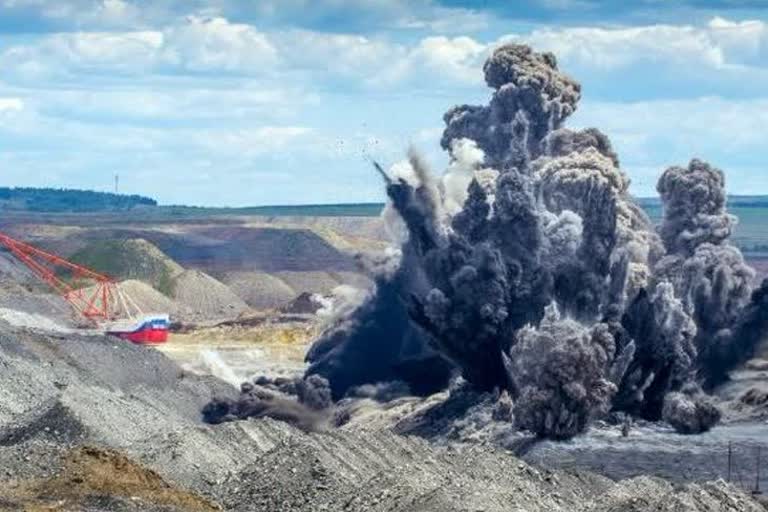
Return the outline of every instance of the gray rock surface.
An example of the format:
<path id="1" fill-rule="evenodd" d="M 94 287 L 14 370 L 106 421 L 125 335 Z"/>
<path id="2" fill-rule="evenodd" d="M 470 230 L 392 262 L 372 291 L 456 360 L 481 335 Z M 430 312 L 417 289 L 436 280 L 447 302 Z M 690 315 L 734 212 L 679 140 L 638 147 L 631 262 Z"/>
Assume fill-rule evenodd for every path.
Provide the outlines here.
<path id="1" fill-rule="evenodd" d="M 299 511 L 335 510 L 396 511 L 523 510 L 533 512 L 641 510 L 758 512 L 761 506 L 723 482 L 675 487 L 661 480 L 642 478 L 618 482 L 586 472 L 538 469 L 514 457 L 510 452 L 482 444 L 449 443 L 438 445 L 420 437 L 399 435 L 370 421 L 354 427 L 309 434 L 268 418 L 213 426 L 202 424 L 199 410 L 214 396 L 234 396 L 236 390 L 216 379 L 189 375 L 158 351 L 99 336 L 49 335 L 0 326 L 0 498 L 19 481 L 57 474 L 63 454 L 75 446 L 90 445 L 116 449 L 158 473 L 170 483 L 208 497 L 228 510 Z M 132 510 L 115 495 L 110 502 L 118 509 Z"/>

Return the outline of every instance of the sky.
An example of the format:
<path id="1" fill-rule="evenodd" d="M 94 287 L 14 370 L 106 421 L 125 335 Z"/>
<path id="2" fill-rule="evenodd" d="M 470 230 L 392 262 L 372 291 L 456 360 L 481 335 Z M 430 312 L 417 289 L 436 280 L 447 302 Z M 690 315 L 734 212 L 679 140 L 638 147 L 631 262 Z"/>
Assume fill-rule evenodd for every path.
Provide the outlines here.
<path id="1" fill-rule="evenodd" d="M 387 166 L 403 158 L 409 144 L 422 151 L 438 174 L 448 161 L 439 146 L 443 113 L 455 104 L 487 102 L 491 93 L 482 80 L 482 63 L 495 47 L 511 40 L 556 54 L 561 69 L 582 83 L 581 107 L 567 124 L 574 128 L 596 126 L 611 137 L 636 196 L 654 196 L 656 179 L 668 165 L 685 165 L 693 157 L 703 158 L 726 172 L 729 193 L 768 195 L 768 0 L 0 0 L 0 185 L 114 190 L 114 175 L 120 174 L 120 192 L 148 195 L 165 204 L 232 206 L 384 201 L 383 185 L 369 163 L 372 157 Z"/>

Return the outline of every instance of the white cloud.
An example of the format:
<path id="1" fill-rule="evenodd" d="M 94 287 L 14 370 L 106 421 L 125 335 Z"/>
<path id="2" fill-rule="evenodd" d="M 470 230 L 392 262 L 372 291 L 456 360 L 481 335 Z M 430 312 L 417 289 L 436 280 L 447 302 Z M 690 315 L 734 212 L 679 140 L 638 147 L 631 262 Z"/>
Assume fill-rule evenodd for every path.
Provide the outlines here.
<path id="1" fill-rule="evenodd" d="M 392 61 L 400 58 L 405 50 L 400 46 L 384 40 L 380 40 L 358 35 L 323 33 L 301 30 L 291 30 L 272 35 L 286 66 L 293 69 L 314 70 L 321 72 L 331 71 L 346 77 L 355 76 L 362 76 L 388 66 Z"/>
<path id="2" fill-rule="evenodd" d="M 27 80 L 74 75 L 78 73 L 178 73 L 221 72 L 264 77 L 298 73 L 302 80 L 316 82 L 330 78 L 354 79 L 349 85 L 372 85 L 385 88 L 400 85 L 434 87 L 457 85 L 478 85 L 482 83 L 482 63 L 495 46 L 511 40 L 525 42 L 538 49 L 555 52 L 566 70 L 573 69 L 589 81 L 589 72 L 616 73 L 634 67 L 645 76 L 651 68 L 660 78 L 682 83 L 696 79 L 707 69 L 710 81 L 716 78 L 748 83 L 750 78 L 768 81 L 768 24 L 761 21 L 731 21 L 716 17 L 704 26 L 655 25 L 617 28 L 583 27 L 539 29 L 525 35 L 513 34 L 488 42 L 465 36 L 429 36 L 408 44 L 384 38 L 303 30 L 261 31 L 251 25 L 231 22 L 221 17 L 190 16 L 161 30 L 154 31 L 61 33 L 43 37 L 36 42 L 8 47 L 0 53 L 0 65 L 11 76 Z"/>
<path id="3" fill-rule="evenodd" d="M 315 96 L 303 90 L 289 87 L 276 88 L 259 82 L 246 81 L 230 85 L 213 85 L 201 79 L 190 82 L 150 82 L 118 87 L 41 87 L 32 91 L 16 88 L 9 93 L 22 95 L 26 102 L 48 115 L 58 117 L 101 119 L 107 121 L 117 119 L 124 123 L 144 123 L 154 120 L 169 122 L 231 122 L 253 119 L 269 122 L 280 121 L 297 117 L 302 110 L 316 101 Z"/>
<path id="4" fill-rule="evenodd" d="M 581 66 L 609 70 L 615 70 L 639 63 L 694 66 L 703 65 L 715 69 L 765 61 L 768 56 L 768 25 L 761 21 L 732 22 L 721 18 L 716 18 L 704 26 L 676 25 L 654 25 L 616 28 L 578 27 L 561 29 L 549 28 L 538 29 L 527 35 L 507 35 L 502 40 L 523 40 L 538 49 L 554 52 L 561 60 Z"/>
<path id="5" fill-rule="evenodd" d="M 24 103 L 22 99 L 18 98 L 8 98 L 0 97 L 0 113 L 6 112 L 10 112 L 21 111 L 24 107 Z"/>
<path id="6" fill-rule="evenodd" d="M 125 28 L 147 26 L 145 19 L 146 11 L 134 4 L 123 0 L 100 0 L 90 8 L 78 10 L 68 10 L 60 14 L 60 17 L 69 18 L 74 17 L 81 26 L 107 28 Z"/>
<path id="7" fill-rule="evenodd" d="M 609 135 L 624 167 L 633 179 L 635 193 L 642 195 L 652 195 L 657 177 L 667 166 L 685 164 L 693 157 L 702 158 L 723 169 L 729 177 L 729 186 L 732 191 L 742 193 L 750 188 L 750 177 L 742 170 L 760 168 L 765 165 L 765 131 L 768 124 L 768 98 L 735 100 L 715 97 L 689 99 L 646 101 L 628 103 L 606 102 L 587 102 L 581 106 L 570 125 L 576 127 L 596 126 Z M 764 190 L 768 179 L 768 173 L 763 172 L 753 175 L 757 189 Z"/>
<path id="8" fill-rule="evenodd" d="M 708 28 L 713 38 L 724 50 L 727 55 L 738 55 L 738 61 L 743 62 L 759 61 L 768 58 L 768 24 L 762 21 L 754 20 L 735 22 L 724 19 L 719 16 L 710 21 Z"/>
<path id="9" fill-rule="evenodd" d="M 418 85 L 422 87 L 438 88 L 441 84 L 464 85 L 482 85 L 482 63 L 492 48 L 466 36 L 451 38 L 443 36 L 435 36 L 422 39 L 415 47 L 404 52 L 399 59 L 391 62 L 381 68 L 380 72 L 368 79 L 368 83 L 379 86 L 389 86 L 400 83 L 406 83 L 411 86 Z"/>
<path id="10" fill-rule="evenodd" d="M 624 139 L 636 148 L 630 153 L 635 159 L 656 153 L 649 145 L 661 142 L 680 151 L 699 152 L 717 151 L 737 153 L 760 149 L 765 140 L 765 130 L 768 125 L 768 98 L 738 100 L 713 97 L 705 97 L 682 100 L 663 100 L 626 103 L 604 102 L 588 102 L 581 106 L 572 124 L 598 126 L 615 139 Z"/>
<path id="11" fill-rule="evenodd" d="M 444 8 L 433 6 L 425 13 L 410 13 L 396 20 L 393 28 L 430 31 L 436 34 L 464 34 L 477 32 L 487 28 L 491 22 L 491 16 L 487 13 L 469 9 L 455 8 Z"/>
<path id="12" fill-rule="evenodd" d="M 239 155 L 245 157 L 251 157 L 285 149 L 289 145 L 296 143 L 302 138 L 311 134 L 312 129 L 302 126 L 262 126 L 236 129 L 213 131 L 205 130 L 197 131 L 192 135 L 193 143 L 215 155 L 219 155 L 223 153 L 229 156 Z"/>
<path id="13" fill-rule="evenodd" d="M 116 33 L 95 32 L 91 33 L 64 33 L 47 36 L 35 44 L 11 46 L 0 53 L 0 63 L 7 76 L 15 75 L 23 79 L 36 80 L 81 72 L 147 72 L 156 66 L 159 51 L 163 44 L 163 35 L 157 32 L 138 32 Z"/>
<path id="14" fill-rule="evenodd" d="M 249 72 L 261 73 L 268 67 L 275 65 L 278 58 L 278 52 L 266 35 L 249 25 L 232 23 L 221 17 L 205 18 L 192 16 L 187 18 L 186 23 L 170 27 L 163 32 L 163 62 L 171 65 L 195 71 L 203 71 L 218 70 L 244 73 Z"/>
<path id="15" fill-rule="evenodd" d="M 150 2 L 139 0 L 0 0 L 0 8 L 10 16 L 21 14 L 26 24 L 32 20 L 46 27 L 52 24 L 60 30 L 159 29 L 185 16 L 194 15 L 218 16 L 261 26 L 289 26 L 327 31 L 339 20 L 352 31 L 358 33 L 393 29 L 402 30 L 430 31 L 434 33 L 473 32 L 487 27 L 490 21 L 489 13 L 473 9 L 441 6 L 439 0 L 256 0 L 252 1 L 220 0 L 157 0 Z"/>
<path id="16" fill-rule="evenodd" d="M 298 74 L 302 80 L 317 86 L 321 80 L 344 78 L 351 86 L 372 85 L 385 87 L 400 84 L 431 86 L 438 80 L 446 84 L 481 84 L 480 66 L 490 47 L 466 36 L 452 37 L 438 36 L 421 39 L 411 47 L 384 39 L 348 34 L 324 33 L 300 30 L 264 33 L 249 25 L 232 23 L 222 18 L 189 17 L 184 22 L 170 26 L 162 31 L 111 32 L 85 32 L 53 34 L 31 44 L 11 46 L 0 53 L 0 65 L 9 76 L 25 82 L 76 76 L 83 73 L 111 75 L 115 73 L 141 75 L 169 72 L 180 73 L 223 72 L 256 77 L 274 77 Z"/>
<path id="17" fill-rule="evenodd" d="M 431 71 L 443 74 L 460 82 L 475 83 L 479 82 L 478 71 L 488 52 L 488 45 L 481 44 L 469 37 L 461 37 L 449 38 L 441 36 L 424 38 L 416 48 L 410 54 L 411 59 L 423 64 Z"/>
<path id="18" fill-rule="evenodd" d="M 231 23 L 224 19 L 190 17 L 180 24 L 169 27 L 163 31 L 101 32 L 59 33 L 43 37 L 40 41 L 31 44 L 12 46 L 0 53 L 0 64 L 6 72 L 14 72 L 19 78 L 38 79 L 82 72 L 143 74 L 167 70 L 214 71 L 260 74 L 277 62 L 277 52 L 266 35 L 249 25 Z"/>

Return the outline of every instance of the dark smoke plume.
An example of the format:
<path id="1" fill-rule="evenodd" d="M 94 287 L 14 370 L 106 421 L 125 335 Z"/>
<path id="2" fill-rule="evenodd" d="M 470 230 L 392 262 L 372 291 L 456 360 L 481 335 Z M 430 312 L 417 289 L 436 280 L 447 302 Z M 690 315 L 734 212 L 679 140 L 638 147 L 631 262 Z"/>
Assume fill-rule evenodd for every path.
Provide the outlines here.
<path id="1" fill-rule="evenodd" d="M 329 422 L 332 404 L 330 387 L 327 380 L 317 375 L 312 375 L 305 379 L 294 379 L 280 378 L 272 380 L 264 377 L 257 378 L 253 383 L 249 382 L 241 384 L 241 393 L 236 400 L 216 398 L 205 406 L 202 412 L 204 421 L 214 424 L 249 418 L 261 418 L 266 417 L 289 423 L 307 432 L 323 430 Z"/>
<path id="2" fill-rule="evenodd" d="M 445 389 L 452 377 L 459 373 L 470 390 L 461 397 L 506 396 L 497 414 L 488 405 L 464 408 L 492 421 L 498 415 L 543 437 L 564 439 L 584 431 L 593 420 L 613 411 L 669 422 L 684 433 L 708 430 L 720 416 L 700 391 L 727 379 L 728 371 L 749 357 L 768 331 L 768 283 L 753 291 L 753 272 L 729 240 L 736 219 L 727 213 L 724 173 L 699 160 L 666 170 L 658 184 L 665 211 L 658 233 L 629 193 L 629 181 L 607 137 L 595 128 L 575 132 L 562 125 L 577 107 L 581 86 L 559 70 L 554 55 L 537 53 L 522 45 L 506 45 L 497 49 L 484 65 L 485 80 L 493 92 L 488 106 L 458 106 L 447 111 L 442 142 L 452 161 L 442 181 L 434 179 L 424 161 L 415 152 L 389 172 L 375 164 L 385 182 L 390 213 L 395 212 L 406 235 L 398 255 L 368 266 L 378 270 L 375 292 L 330 325 L 309 351 L 307 381 L 319 375 L 328 380 L 334 401 L 367 384 L 386 390 L 388 381 L 419 395 Z M 310 403 L 326 403 L 327 395 L 312 393 Z"/>
<path id="3" fill-rule="evenodd" d="M 580 85 L 565 75 L 559 72 L 555 56 L 550 53 L 539 54 L 522 45 L 507 45 L 496 51 L 485 64 L 484 69 L 486 83 L 496 91 L 488 106 L 457 106 L 447 112 L 444 117 L 446 128 L 441 142 L 444 149 L 448 150 L 453 140 L 464 138 L 474 140 L 486 155 L 486 164 L 500 170 L 512 167 L 522 170 L 540 154 L 540 143 L 547 134 L 560 127 L 563 121 L 575 111 L 580 95 Z"/>
<path id="4" fill-rule="evenodd" d="M 495 90 L 489 106 L 461 106 L 448 111 L 442 145 L 458 160 L 457 148 L 472 147 L 456 142 L 469 139 L 484 152 L 484 165 L 496 173 L 495 183 L 481 185 L 479 171 L 469 183 L 463 209 L 452 214 L 444 206 L 445 197 L 422 161 L 411 153 L 412 180 L 383 174 L 392 206 L 404 221 L 408 234 L 396 272 L 377 279 L 377 294 L 323 335 L 309 355 L 310 371 L 328 377 L 336 399 L 352 387 L 369 382 L 403 380 L 416 392 L 445 387 L 453 367 L 476 390 L 508 389 L 514 400 L 516 424 L 546 437 L 566 438 L 584 430 L 592 420 L 613 408 L 654 420 L 679 417 L 692 408 L 674 393 L 693 383 L 723 381 L 729 368 L 748 357 L 767 329 L 765 293 L 751 291 L 753 275 L 739 251 L 728 242 L 735 220 L 725 211 L 724 173 L 700 161 L 666 170 L 658 185 L 666 212 L 658 235 L 628 192 L 629 182 L 607 137 L 594 128 L 577 132 L 561 127 L 578 102 L 580 85 L 558 71 L 554 56 L 535 53 L 525 46 L 509 45 L 499 48 L 485 65 L 486 83 Z M 717 416 L 704 407 L 702 426 Z M 423 372 L 402 373 L 409 363 Z M 564 316 L 544 314 L 549 305 Z"/>
<path id="5" fill-rule="evenodd" d="M 510 351 L 507 365 L 511 384 L 518 397 L 514 417 L 521 428 L 537 433 L 541 436 L 556 439 L 566 439 L 584 431 L 593 418 L 610 410 L 611 400 L 617 389 L 611 380 L 613 363 L 623 361 L 616 357 L 615 340 L 607 325 L 602 323 L 595 324 L 591 329 L 573 320 L 561 320 L 556 311 L 550 311 L 537 328 L 525 327 L 518 332 L 518 340 Z"/>
<path id="6" fill-rule="evenodd" d="M 665 397 L 662 417 L 680 434 L 698 434 L 710 430 L 720 419 L 721 413 L 713 403 L 706 396 L 701 394 L 691 395 L 679 392 L 671 392 Z"/>

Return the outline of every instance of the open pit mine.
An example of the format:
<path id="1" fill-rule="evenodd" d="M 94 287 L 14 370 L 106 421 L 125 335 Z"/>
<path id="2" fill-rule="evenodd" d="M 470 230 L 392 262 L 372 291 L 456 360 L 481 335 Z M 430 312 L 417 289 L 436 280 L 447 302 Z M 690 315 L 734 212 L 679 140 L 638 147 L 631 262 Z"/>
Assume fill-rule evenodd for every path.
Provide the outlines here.
<path id="1" fill-rule="evenodd" d="M 0 508 L 28 510 L 458 511 L 603 512 L 616 511 L 759 512 L 767 471 L 761 471 L 761 449 L 768 440 L 768 391 L 765 360 L 768 325 L 768 280 L 760 283 L 731 238 L 737 219 L 727 212 L 725 172 L 698 158 L 664 171 L 657 185 L 664 217 L 656 227 L 629 194 L 629 181 L 607 136 L 595 128 L 574 131 L 565 126 L 582 96 L 579 83 L 559 69 L 555 56 L 512 43 L 497 48 L 484 64 L 485 81 L 492 91 L 488 105 L 458 105 L 445 112 L 442 146 L 451 158 L 446 172 L 436 176 L 416 149 L 390 168 L 374 163 L 389 199 L 382 216 L 395 247 L 361 254 L 357 262 L 373 284 L 364 289 L 346 286 L 324 303 L 303 363 L 278 373 L 264 370 L 236 387 L 218 377 L 189 371 L 160 351 L 77 329 L 56 334 L 0 323 Z M 747 385 L 735 375 L 757 376 Z"/>

